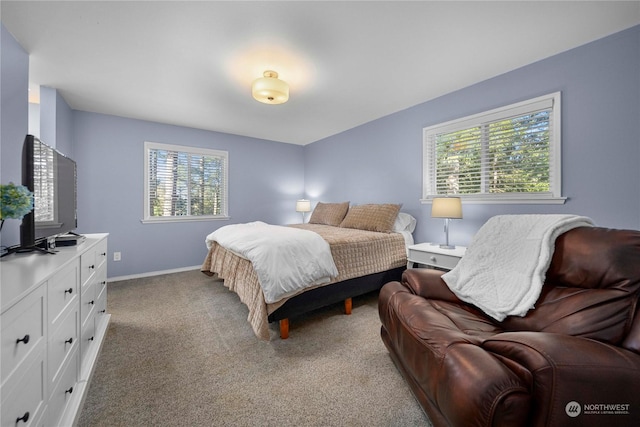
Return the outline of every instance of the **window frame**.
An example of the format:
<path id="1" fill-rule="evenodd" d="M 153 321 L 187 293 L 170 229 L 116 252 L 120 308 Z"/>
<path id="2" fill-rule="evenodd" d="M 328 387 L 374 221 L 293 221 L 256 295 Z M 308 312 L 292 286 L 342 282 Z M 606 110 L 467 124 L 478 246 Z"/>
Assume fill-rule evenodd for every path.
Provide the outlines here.
<path id="1" fill-rule="evenodd" d="M 550 186 L 549 192 L 541 193 L 499 193 L 454 194 L 462 199 L 464 203 L 493 204 L 563 204 L 567 198 L 562 196 L 561 153 L 561 92 L 552 93 L 479 113 L 430 126 L 423 128 L 423 186 L 421 203 L 431 203 L 433 198 L 446 196 L 442 194 L 434 194 L 430 191 L 434 188 L 433 180 L 436 171 L 431 170 L 431 165 L 435 165 L 435 141 L 432 136 L 437 134 L 453 132 L 480 126 L 488 123 L 541 110 L 540 106 L 551 104 L 551 111 L 550 120 L 553 127 L 550 133 L 549 146 L 550 162 L 549 160 Z"/>
<path id="2" fill-rule="evenodd" d="M 144 180 L 143 218 L 140 222 L 145 223 L 182 222 L 225 220 L 229 219 L 228 212 L 228 178 L 229 156 L 227 151 L 211 149 L 145 141 L 144 144 L 144 170 L 143 172 Z M 149 201 L 150 197 L 150 186 L 149 177 L 150 160 L 149 155 L 151 150 L 156 150 L 173 151 L 179 153 L 195 154 L 201 156 L 209 156 L 222 158 L 224 162 L 224 186 L 222 200 L 223 200 L 222 213 L 219 215 L 187 215 L 165 216 L 151 216 L 150 205 Z"/>

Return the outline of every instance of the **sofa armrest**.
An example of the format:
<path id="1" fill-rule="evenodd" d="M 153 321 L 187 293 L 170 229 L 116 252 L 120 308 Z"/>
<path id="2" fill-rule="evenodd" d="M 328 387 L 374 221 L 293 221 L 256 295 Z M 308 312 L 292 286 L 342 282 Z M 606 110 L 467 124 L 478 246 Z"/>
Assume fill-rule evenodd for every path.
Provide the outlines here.
<path id="1" fill-rule="evenodd" d="M 577 422 L 581 426 L 597 426 L 606 425 L 627 426 L 636 425 L 638 412 L 640 408 L 640 395 L 636 386 L 640 383 L 640 356 L 628 350 L 590 339 L 552 333 L 536 332 L 509 332 L 496 335 L 483 343 L 482 347 L 497 356 L 515 362 L 533 374 L 533 398 L 538 411 L 532 414 L 535 418 L 532 424 L 541 426 L 566 425 L 570 422 Z M 566 407 L 576 401 L 581 412 L 578 418 L 572 419 Z M 618 412 L 607 413 L 599 405 L 616 405 Z"/>
<path id="2" fill-rule="evenodd" d="M 457 297 L 448 287 L 441 277 L 446 272 L 432 269 L 418 268 L 404 270 L 402 278 L 402 283 L 416 295 L 426 298 L 434 299 L 467 305 Z"/>

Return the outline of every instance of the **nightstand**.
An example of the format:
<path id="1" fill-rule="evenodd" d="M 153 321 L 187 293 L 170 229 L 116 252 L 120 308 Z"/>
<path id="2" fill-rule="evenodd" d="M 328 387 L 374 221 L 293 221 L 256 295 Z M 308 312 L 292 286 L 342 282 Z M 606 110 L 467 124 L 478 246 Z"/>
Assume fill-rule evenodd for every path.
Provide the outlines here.
<path id="1" fill-rule="evenodd" d="M 413 245 L 408 247 L 408 263 L 407 268 L 414 268 L 416 263 L 448 271 L 454 268 L 458 262 L 466 252 L 466 247 L 462 246 L 457 246 L 453 249 L 446 249 L 440 248 L 439 244 L 424 243 Z"/>

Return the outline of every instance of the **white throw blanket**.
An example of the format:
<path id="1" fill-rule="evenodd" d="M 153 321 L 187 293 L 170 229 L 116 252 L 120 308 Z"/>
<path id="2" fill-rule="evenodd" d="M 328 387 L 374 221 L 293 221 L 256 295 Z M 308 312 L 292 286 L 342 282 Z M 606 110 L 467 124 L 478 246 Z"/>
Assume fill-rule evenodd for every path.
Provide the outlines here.
<path id="1" fill-rule="evenodd" d="M 455 268 L 442 276 L 448 286 L 461 300 L 473 304 L 495 319 L 499 321 L 510 315 L 524 316 L 534 305 L 540 294 L 547 270 L 550 264 L 555 246 L 555 239 L 561 234 L 576 227 L 593 226 L 591 218 L 573 215 L 501 215 L 490 218 L 481 228 L 474 237 L 465 254 Z"/>
<path id="2" fill-rule="evenodd" d="M 274 303 L 285 297 L 293 295 L 305 287 L 327 283 L 338 274 L 329 245 L 319 234 L 311 231 L 282 226 L 271 225 L 259 221 L 250 223 L 229 225 L 222 227 L 207 236 L 206 243 L 210 250 L 213 240 L 226 249 L 250 261 L 255 269 L 267 303 Z"/>

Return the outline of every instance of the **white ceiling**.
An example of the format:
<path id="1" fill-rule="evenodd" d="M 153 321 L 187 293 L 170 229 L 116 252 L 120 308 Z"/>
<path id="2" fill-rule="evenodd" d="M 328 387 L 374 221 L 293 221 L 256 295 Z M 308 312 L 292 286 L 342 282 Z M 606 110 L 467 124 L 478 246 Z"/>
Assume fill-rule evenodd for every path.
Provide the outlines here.
<path id="1" fill-rule="evenodd" d="M 505 2 L 469 1 L 343 1 L 229 2 L 213 1 L 64 2 L 2 1 L 0 11 L 2 22 L 30 55 L 30 82 L 56 88 L 73 109 L 122 116 L 304 145 L 616 32 L 640 23 L 640 1 L 519 1 Z M 252 99 L 249 85 L 267 69 L 275 69 L 290 86 L 290 101 L 282 105 L 265 105 Z"/>

